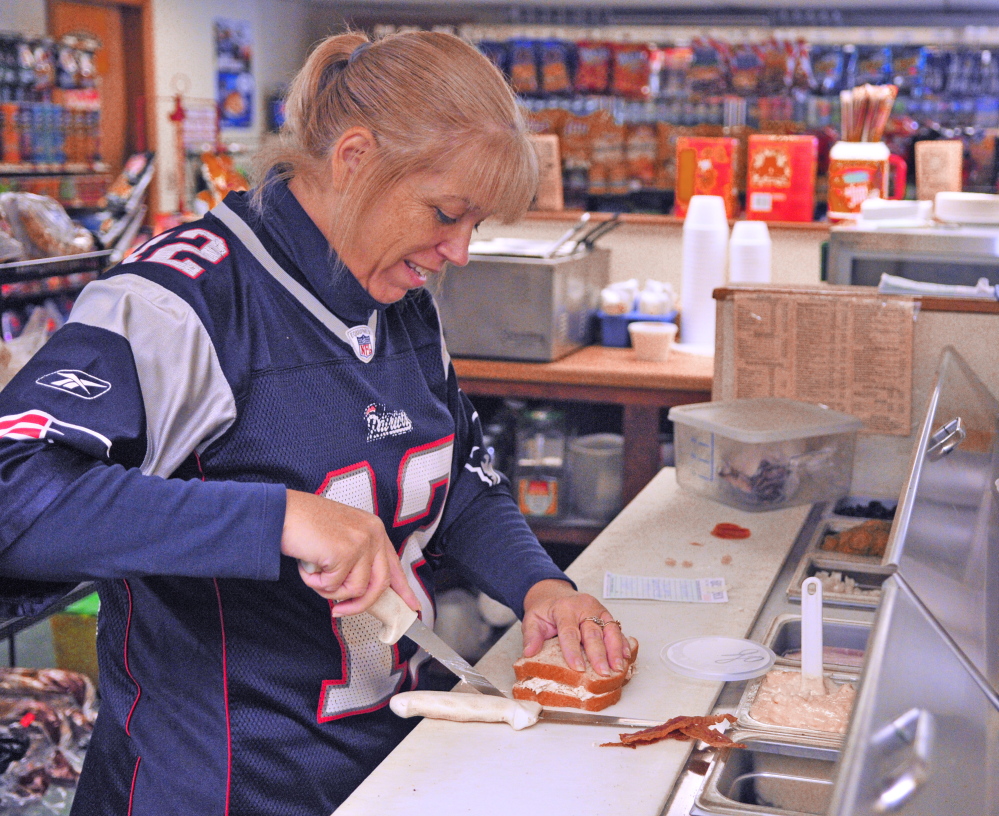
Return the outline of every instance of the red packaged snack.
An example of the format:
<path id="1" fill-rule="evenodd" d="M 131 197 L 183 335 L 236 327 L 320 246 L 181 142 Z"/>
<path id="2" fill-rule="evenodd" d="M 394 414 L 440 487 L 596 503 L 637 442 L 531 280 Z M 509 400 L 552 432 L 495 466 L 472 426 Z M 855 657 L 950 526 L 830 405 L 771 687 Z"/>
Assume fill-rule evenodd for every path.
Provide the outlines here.
<path id="1" fill-rule="evenodd" d="M 631 43 L 618 43 L 613 46 L 613 60 L 612 89 L 615 94 L 622 96 L 641 99 L 648 98 L 650 91 L 650 51 L 647 45 Z"/>
<path id="2" fill-rule="evenodd" d="M 735 185 L 738 140 L 733 138 L 715 137 L 681 136 L 676 141 L 676 179 L 674 215 L 685 218 L 690 199 L 695 195 L 710 195 L 722 197 L 725 201 L 727 216 L 733 219 L 737 210 L 736 183 Z"/>
<path id="3" fill-rule="evenodd" d="M 746 186 L 746 217 L 750 220 L 807 222 L 813 220 L 818 156 L 818 138 L 810 135 L 758 135 L 749 135 Z"/>
<path id="4" fill-rule="evenodd" d="M 609 90 L 612 59 L 612 47 L 610 43 L 585 41 L 577 44 L 577 67 L 575 83 L 575 88 L 577 92 L 602 94 Z"/>
<path id="5" fill-rule="evenodd" d="M 651 123 L 639 123 L 628 126 L 626 131 L 625 152 L 631 184 L 638 188 L 649 188 L 655 186 L 657 179 L 657 134 L 655 124 Z"/>

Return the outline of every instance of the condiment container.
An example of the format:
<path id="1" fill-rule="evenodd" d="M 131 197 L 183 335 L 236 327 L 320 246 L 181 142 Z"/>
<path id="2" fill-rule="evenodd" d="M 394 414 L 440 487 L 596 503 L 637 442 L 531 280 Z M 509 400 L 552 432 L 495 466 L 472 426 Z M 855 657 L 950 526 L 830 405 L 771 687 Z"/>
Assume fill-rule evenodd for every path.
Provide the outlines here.
<path id="1" fill-rule="evenodd" d="M 529 517 L 553 519 L 561 517 L 564 513 L 564 502 L 566 432 L 563 414 L 558 411 L 547 409 L 525 411 L 519 419 L 516 435 L 516 463 L 515 490 L 519 508 L 524 515 Z"/>
<path id="2" fill-rule="evenodd" d="M 850 491 L 856 435 L 863 423 L 856 417 L 809 403 L 773 397 L 728 400 L 671 407 L 668 417 L 673 421 L 678 483 L 686 489 L 741 510 L 762 511 L 841 498 Z"/>
<path id="3" fill-rule="evenodd" d="M 904 199 L 907 167 L 903 158 L 892 154 L 884 142 L 850 142 L 842 141 L 834 144 L 830 151 L 828 178 L 828 217 L 832 220 L 855 220 L 859 215 L 862 202 L 869 198 Z M 889 195 L 889 172 L 894 175 L 893 184 L 893 193 Z"/>

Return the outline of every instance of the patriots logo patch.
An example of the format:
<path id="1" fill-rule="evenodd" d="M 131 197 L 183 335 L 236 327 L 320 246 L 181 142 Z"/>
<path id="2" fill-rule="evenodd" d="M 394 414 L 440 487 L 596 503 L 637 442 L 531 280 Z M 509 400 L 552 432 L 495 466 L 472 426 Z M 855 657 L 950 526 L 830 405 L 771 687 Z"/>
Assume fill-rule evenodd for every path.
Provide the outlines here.
<path id="1" fill-rule="evenodd" d="M 63 391 L 83 399 L 95 399 L 108 391 L 111 387 L 110 383 L 80 370 L 58 370 L 37 379 L 37 384 Z"/>
<path id="2" fill-rule="evenodd" d="M 387 411 L 384 405 L 372 403 L 364 410 L 364 417 L 367 427 L 367 441 L 372 442 L 392 436 L 397 436 L 407 434 L 413 430 L 412 422 L 404 410 Z"/>

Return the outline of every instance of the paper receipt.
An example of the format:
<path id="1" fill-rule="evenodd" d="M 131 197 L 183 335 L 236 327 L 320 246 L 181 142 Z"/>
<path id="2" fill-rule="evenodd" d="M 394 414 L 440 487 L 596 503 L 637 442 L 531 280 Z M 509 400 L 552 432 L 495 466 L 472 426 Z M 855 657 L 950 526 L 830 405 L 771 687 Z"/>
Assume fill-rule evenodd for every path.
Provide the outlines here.
<path id="1" fill-rule="evenodd" d="M 728 601 L 724 578 L 701 578 L 689 579 L 643 576 L 627 576 L 606 572 L 604 580 L 603 591 L 603 599 L 628 599 L 699 603 L 724 603 Z"/>

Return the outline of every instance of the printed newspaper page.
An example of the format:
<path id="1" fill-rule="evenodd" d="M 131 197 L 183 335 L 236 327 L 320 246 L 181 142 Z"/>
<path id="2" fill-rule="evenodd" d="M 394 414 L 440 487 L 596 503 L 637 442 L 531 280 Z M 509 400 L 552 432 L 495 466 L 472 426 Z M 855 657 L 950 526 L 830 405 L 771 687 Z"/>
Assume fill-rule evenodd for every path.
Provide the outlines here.
<path id="1" fill-rule="evenodd" d="M 736 398 L 770 396 L 786 397 L 824 405 L 864 419 L 867 432 L 905 436 L 911 432 L 912 355 L 916 304 L 913 299 L 838 293 L 833 294 L 734 292 L 734 331 L 735 393 Z"/>

